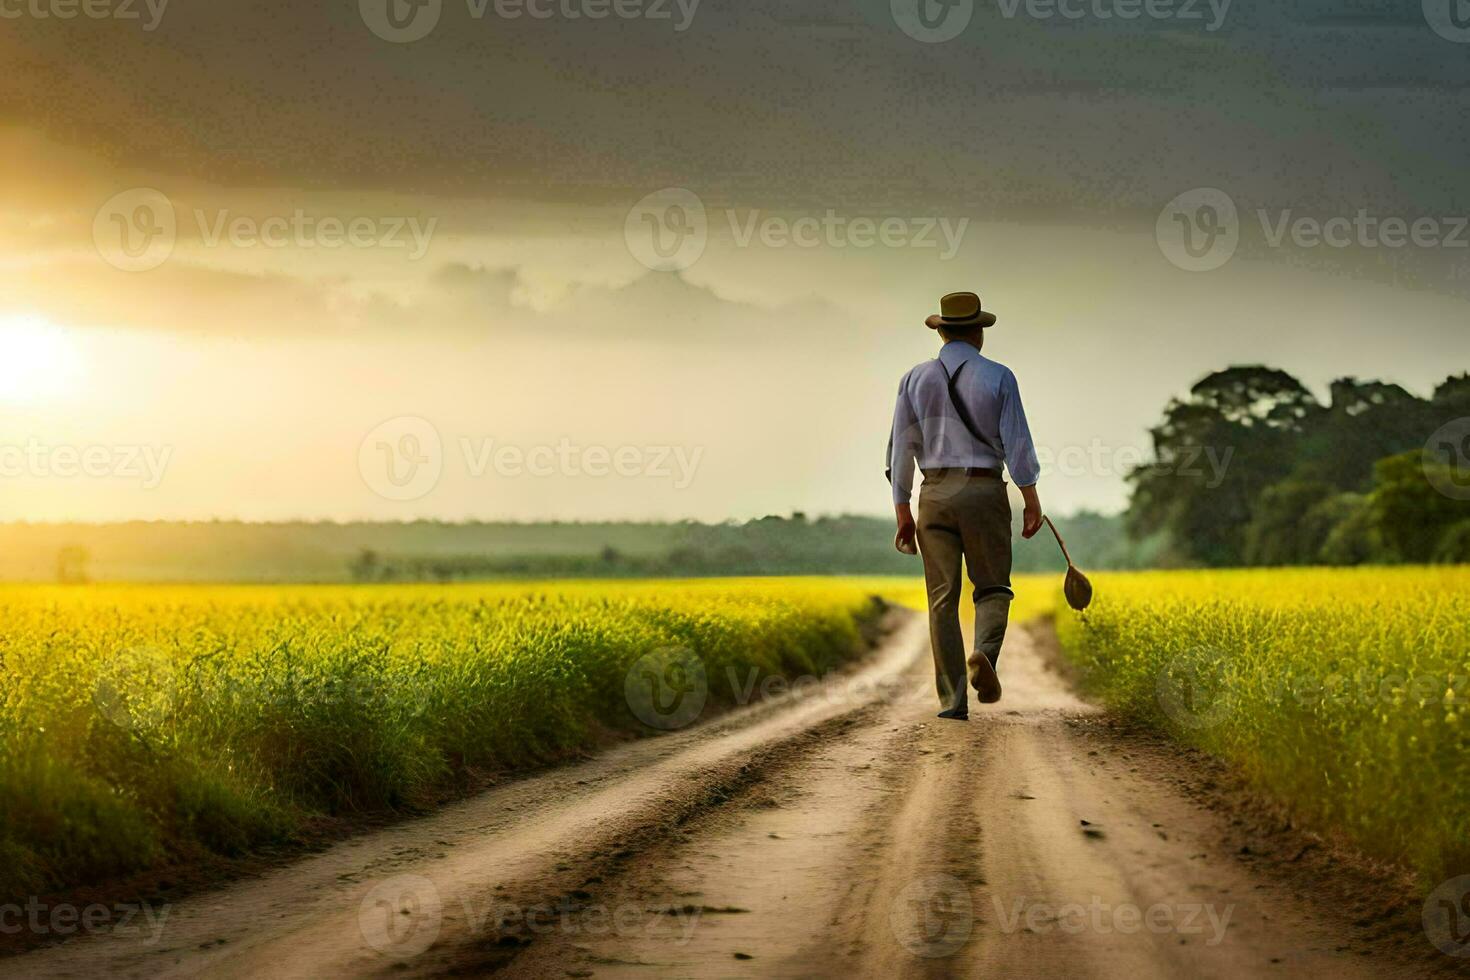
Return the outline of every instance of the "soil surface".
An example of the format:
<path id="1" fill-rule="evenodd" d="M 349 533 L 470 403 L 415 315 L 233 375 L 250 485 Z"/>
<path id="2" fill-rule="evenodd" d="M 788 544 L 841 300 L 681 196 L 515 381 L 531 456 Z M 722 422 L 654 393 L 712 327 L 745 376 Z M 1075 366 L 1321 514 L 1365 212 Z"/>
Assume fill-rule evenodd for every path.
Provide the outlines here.
<path id="1" fill-rule="evenodd" d="M 345 841 L 313 856 L 157 909 L 124 934 L 95 934 L 0 961 L 0 977 L 272 977 L 895 977 L 1332 977 L 1463 975 L 1467 961 L 1436 952 L 1420 928 L 1421 902 L 1403 877 L 1297 828 L 1280 812 L 1255 798 L 1226 768 L 1151 733 L 1117 723 L 1078 698 L 1058 670 L 1046 630 L 1012 628 L 1000 663 L 1005 696 L 997 706 L 973 705 L 969 722 L 937 720 L 926 632 L 919 617 L 904 617 L 873 658 L 859 669 L 668 735 L 620 745 L 592 759 L 491 789 L 432 814 Z"/>

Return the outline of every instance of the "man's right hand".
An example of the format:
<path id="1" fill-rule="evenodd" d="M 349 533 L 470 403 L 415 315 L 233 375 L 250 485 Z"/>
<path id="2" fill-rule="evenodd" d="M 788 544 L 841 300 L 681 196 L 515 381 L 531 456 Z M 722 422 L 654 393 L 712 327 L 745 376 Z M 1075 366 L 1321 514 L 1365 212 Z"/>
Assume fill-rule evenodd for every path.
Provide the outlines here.
<path id="1" fill-rule="evenodd" d="M 1022 537 L 1026 539 L 1032 538 L 1041 528 L 1043 521 L 1043 514 L 1036 486 L 1020 487 L 1024 502 Z"/>
<path id="2" fill-rule="evenodd" d="M 909 504 L 899 504 L 895 506 L 897 525 L 897 530 L 895 538 L 895 547 L 899 552 L 910 555 L 917 555 L 916 534 L 916 524 Z"/>

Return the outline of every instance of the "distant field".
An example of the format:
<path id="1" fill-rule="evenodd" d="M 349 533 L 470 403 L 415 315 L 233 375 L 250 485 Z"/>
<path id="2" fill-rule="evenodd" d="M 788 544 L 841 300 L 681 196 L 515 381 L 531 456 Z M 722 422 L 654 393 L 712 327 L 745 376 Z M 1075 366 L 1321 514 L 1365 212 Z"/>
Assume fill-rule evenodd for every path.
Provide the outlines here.
<path id="1" fill-rule="evenodd" d="M 1066 651 L 1082 670 L 1089 688 L 1109 705 L 1238 765 L 1256 784 L 1317 825 L 1347 831 L 1365 851 L 1418 869 L 1431 887 L 1450 875 L 1470 872 L 1470 583 L 1470 566 L 1108 574 L 1096 576 L 1097 598 L 1092 610 L 1078 617 L 1058 606 L 1059 633 Z"/>
<path id="2" fill-rule="evenodd" d="M 347 580 L 350 562 L 366 549 L 385 555 L 445 556 L 470 554 L 595 557 L 606 547 L 631 557 L 661 554 L 676 544 L 678 525 L 618 523 L 462 524 L 430 522 L 398 523 L 333 523 L 157 522 L 135 521 L 109 525 L 0 523 L 0 578 L 15 581 L 55 582 L 62 549 L 81 548 L 86 552 L 85 573 L 96 581 L 302 582 Z"/>
<path id="3" fill-rule="evenodd" d="M 489 522 L 296 522 L 280 523 L 139 521 L 96 525 L 0 523 L 0 580 L 32 582 L 202 582 L 241 583 L 375 582 L 698 577 L 748 575 L 918 575 L 919 562 L 892 549 L 892 517 L 785 515 L 738 523 L 654 522 L 525 523 Z M 1091 567 L 1138 567 L 1140 556 L 1124 537 L 1120 518 L 1080 515 L 1060 522 L 1075 551 L 1088 554 Z M 1057 548 L 1048 540 L 1016 540 L 1016 571 L 1040 571 L 1059 568 Z"/>
<path id="4" fill-rule="evenodd" d="M 534 765 L 591 747 L 610 733 L 660 728 L 682 692 L 656 686 L 688 684 L 691 652 L 707 676 L 708 712 L 744 698 L 730 680 L 825 673 L 866 649 L 860 631 L 880 613 L 876 592 L 913 599 L 911 580 L 853 579 L 726 580 L 665 582 L 553 582 L 434 586 L 0 586 L 0 898 L 90 881 L 207 852 L 233 854 L 289 835 L 313 815 L 372 811 L 432 799 L 476 773 Z M 634 686 L 655 700 L 641 707 L 633 698 Z"/>

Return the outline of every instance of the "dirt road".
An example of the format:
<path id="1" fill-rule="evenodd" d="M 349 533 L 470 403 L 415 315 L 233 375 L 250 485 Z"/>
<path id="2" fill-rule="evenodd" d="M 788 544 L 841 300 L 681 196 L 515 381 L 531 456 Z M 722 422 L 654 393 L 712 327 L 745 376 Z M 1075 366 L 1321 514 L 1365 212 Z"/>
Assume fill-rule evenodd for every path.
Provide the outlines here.
<path id="1" fill-rule="evenodd" d="M 1218 794 L 1208 766 L 1156 739 L 1120 730 L 1072 694 L 1025 631 L 1013 629 L 1001 663 L 1006 698 L 962 723 L 936 720 L 923 624 L 911 617 L 864 668 L 800 695 L 776 698 L 701 726 L 615 748 L 593 760 L 514 782 L 438 813 L 342 844 L 285 868 L 176 904 L 157 931 L 86 937 L 0 963 L 0 976 L 97 978 L 442 976 L 621 977 L 1240 977 L 1435 975 L 1457 964 L 1424 956 L 1407 926 L 1418 910 L 1398 907 L 1365 916 L 1361 883 L 1317 844 L 1283 828 L 1262 831 Z"/>

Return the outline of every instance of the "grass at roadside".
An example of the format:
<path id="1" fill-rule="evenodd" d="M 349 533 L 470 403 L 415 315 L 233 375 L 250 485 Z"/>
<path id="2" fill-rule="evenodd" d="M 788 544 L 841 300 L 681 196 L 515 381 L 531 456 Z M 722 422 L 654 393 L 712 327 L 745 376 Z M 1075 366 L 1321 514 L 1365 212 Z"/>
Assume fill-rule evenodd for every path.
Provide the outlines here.
<path id="1" fill-rule="evenodd" d="M 1077 616 L 1057 600 L 1058 637 L 1092 693 L 1121 713 L 1144 720 L 1237 765 L 1253 782 L 1316 826 L 1344 831 L 1367 853 L 1413 867 L 1428 889 L 1450 876 L 1470 872 L 1470 667 L 1470 567 L 1271 570 L 1106 574 L 1096 576 L 1097 598 L 1091 610 Z"/>
<path id="2" fill-rule="evenodd" d="M 7 586 L 0 593 L 0 899 L 82 884 L 207 853 L 236 854 L 288 836 L 314 816 L 381 810 L 417 803 L 460 785 L 469 774 L 536 765 L 591 747 L 611 731 L 637 732 L 663 726 L 693 689 L 691 652 L 707 680 L 701 715 L 738 699 L 728 679 L 751 671 L 788 676 L 823 673 L 862 652 L 861 628 L 881 611 L 872 596 L 912 588 L 905 579 L 770 579 L 657 582 L 540 582 L 492 585 L 295 587 Z"/>

